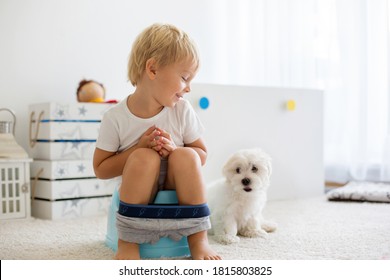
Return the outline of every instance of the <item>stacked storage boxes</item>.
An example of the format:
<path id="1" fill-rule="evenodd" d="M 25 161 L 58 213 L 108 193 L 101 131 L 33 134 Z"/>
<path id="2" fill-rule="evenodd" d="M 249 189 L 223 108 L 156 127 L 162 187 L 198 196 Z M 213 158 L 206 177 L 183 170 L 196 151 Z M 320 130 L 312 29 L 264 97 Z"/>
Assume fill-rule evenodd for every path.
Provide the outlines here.
<path id="1" fill-rule="evenodd" d="M 93 169 L 92 160 L 101 120 L 103 113 L 113 104 L 97 103 L 77 103 L 69 104 L 49 103 L 33 104 L 29 107 L 30 115 L 30 155 L 35 159 L 31 165 L 32 203 L 31 213 L 35 217 L 45 219 L 60 219 L 90 216 L 107 213 L 112 194 L 119 180 L 100 180 L 96 178 Z"/>

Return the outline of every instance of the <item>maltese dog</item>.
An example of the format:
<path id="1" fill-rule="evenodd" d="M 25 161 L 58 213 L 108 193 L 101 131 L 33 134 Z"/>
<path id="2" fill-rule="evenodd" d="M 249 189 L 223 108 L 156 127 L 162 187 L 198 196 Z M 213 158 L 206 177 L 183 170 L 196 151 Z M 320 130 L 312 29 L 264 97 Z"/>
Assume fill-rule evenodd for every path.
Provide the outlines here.
<path id="1" fill-rule="evenodd" d="M 262 212 L 267 200 L 267 190 L 269 186 L 272 169 L 270 156 L 259 149 L 248 149 L 238 151 L 231 156 L 223 167 L 223 178 L 208 185 L 207 190 L 207 194 L 208 204 L 211 211 L 211 218 L 212 228 L 209 233 L 214 235 L 217 242 L 228 244 L 241 241 L 237 235 L 248 237 L 266 237 L 268 232 L 273 232 L 276 228 L 276 224 L 263 219 Z"/>

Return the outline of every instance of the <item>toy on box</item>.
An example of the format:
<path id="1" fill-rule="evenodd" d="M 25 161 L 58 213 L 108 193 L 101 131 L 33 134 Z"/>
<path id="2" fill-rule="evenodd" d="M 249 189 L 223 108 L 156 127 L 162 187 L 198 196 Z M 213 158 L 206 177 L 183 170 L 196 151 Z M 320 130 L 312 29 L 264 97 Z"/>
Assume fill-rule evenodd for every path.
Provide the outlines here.
<path id="1" fill-rule="evenodd" d="M 81 80 L 77 89 L 77 101 L 80 102 L 86 102 L 107 103 L 116 103 L 119 101 L 115 100 L 105 100 L 105 95 L 106 91 L 104 86 L 103 84 L 93 80 L 88 80 L 82 79 L 84 80 Z"/>

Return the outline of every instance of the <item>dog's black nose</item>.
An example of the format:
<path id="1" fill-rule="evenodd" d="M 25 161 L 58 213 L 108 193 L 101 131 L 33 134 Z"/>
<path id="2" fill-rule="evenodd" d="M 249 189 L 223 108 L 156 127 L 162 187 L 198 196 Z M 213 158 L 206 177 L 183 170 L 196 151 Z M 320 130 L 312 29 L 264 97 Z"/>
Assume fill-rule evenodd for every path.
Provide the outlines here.
<path id="1" fill-rule="evenodd" d="M 241 180 L 241 181 L 244 186 L 248 186 L 251 182 L 252 181 L 248 178 L 245 178 Z"/>

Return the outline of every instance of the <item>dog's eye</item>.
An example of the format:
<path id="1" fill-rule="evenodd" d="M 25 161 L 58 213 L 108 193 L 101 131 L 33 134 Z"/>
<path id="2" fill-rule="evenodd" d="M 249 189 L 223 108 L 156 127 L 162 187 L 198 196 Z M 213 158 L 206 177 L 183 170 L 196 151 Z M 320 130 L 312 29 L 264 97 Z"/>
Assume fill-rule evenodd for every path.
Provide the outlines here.
<path id="1" fill-rule="evenodd" d="M 241 170 L 239 167 L 237 168 L 236 169 L 236 173 L 239 174 L 240 174 Z"/>
<path id="2" fill-rule="evenodd" d="M 256 173 L 258 170 L 259 169 L 255 166 L 253 166 L 251 170 L 252 170 L 252 172 Z"/>

